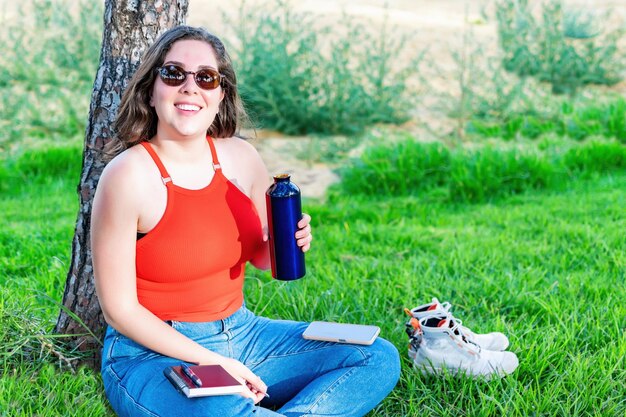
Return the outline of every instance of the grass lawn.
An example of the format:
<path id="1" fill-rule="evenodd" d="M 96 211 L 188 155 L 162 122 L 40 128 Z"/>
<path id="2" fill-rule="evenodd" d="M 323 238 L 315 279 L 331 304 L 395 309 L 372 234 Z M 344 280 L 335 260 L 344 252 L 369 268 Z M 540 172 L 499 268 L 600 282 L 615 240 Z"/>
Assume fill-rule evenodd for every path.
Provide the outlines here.
<path id="1" fill-rule="evenodd" d="M 248 268 L 247 303 L 256 313 L 276 318 L 340 321 L 379 324 L 382 336 L 396 344 L 404 361 L 401 381 L 389 397 L 370 415 L 391 416 L 624 416 L 626 412 L 626 291 L 624 287 L 626 258 L 626 174 L 620 173 L 575 182 L 557 191 L 531 192 L 485 204 L 444 205 L 428 198 L 409 197 L 377 199 L 343 196 L 324 202 L 304 201 L 304 209 L 314 217 L 314 248 L 307 256 L 307 278 L 291 283 L 272 281 L 269 274 Z M 54 357 L 40 351 L 41 329 L 50 330 L 56 319 L 69 263 L 70 247 L 78 204 L 73 180 L 55 179 L 0 196 L 0 341 L 3 345 L 0 366 L 0 416 L 113 416 L 107 408 L 98 374 L 90 370 L 59 371 Z M 403 307 L 410 308 L 429 301 L 432 296 L 452 303 L 455 315 L 476 332 L 501 331 L 507 334 L 521 365 L 511 377 L 491 382 L 446 376 L 425 378 L 413 370 L 406 354 Z"/>

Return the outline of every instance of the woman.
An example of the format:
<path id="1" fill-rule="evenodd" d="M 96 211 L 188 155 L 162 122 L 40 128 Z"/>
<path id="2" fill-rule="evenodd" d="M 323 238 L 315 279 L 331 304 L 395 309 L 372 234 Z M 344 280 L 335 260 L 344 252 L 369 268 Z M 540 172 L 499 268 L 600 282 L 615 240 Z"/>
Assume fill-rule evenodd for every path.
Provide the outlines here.
<path id="1" fill-rule="evenodd" d="M 116 125 L 117 149 L 125 149 L 106 166 L 98 185 L 92 212 L 92 253 L 97 292 L 108 325 L 103 351 L 102 373 L 106 394 L 114 410 L 121 416 L 235 416 L 364 415 L 389 393 L 399 378 L 398 350 L 382 338 L 367 347 L 304 340 L 301 335 L 307 324 L 257 317 L 245 307 L 242 290 L 246 262 L 264 270 L 270 267 L 264 194 L 271 182 L 261 158 L 250 144 L 233 136 L 244 113 L 237 92 L 235 74 L 222 42 L 203 29 L 181 26 L 166 32 L 149 48 L 123 96 Z M 177 392 L 163 374 L 165 367 L 181 364 L 220 364 L 248 386 L 244 394 L 189 399 Z M 304 215 L 296 235 L 298 246 L 307 252 L 312 239 L 309 215 Z"/>

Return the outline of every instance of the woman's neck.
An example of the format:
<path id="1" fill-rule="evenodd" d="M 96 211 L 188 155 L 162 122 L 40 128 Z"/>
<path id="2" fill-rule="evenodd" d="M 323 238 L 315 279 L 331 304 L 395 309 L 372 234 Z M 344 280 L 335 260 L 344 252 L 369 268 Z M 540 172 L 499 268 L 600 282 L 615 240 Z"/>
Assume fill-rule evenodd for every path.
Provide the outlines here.
<path id="1" fill-rule="evenodd" d="M 189 162 L 206 158 L 206 151 L 210 152 L 210 148 L 207 142 L 206 135 L 193 137 L 177 138 L 172 138 L 166 135 L 157 133 L 151 141 L 161 155 L 172 161 L 179 162 Z"/>

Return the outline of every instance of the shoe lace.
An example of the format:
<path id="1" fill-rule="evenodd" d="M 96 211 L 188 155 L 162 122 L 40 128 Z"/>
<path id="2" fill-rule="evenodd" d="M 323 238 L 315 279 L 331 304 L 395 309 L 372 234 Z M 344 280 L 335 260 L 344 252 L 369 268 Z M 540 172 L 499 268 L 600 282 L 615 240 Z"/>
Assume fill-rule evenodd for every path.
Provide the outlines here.
<path id="1" fill-rule="evenodd" d="M 470 329 L 462 325 L 463 322 L 459 319 L 454 316 L 450 310 L 451 310 L 451 303 L 450 303 L 446 301 L 442 303 L 440 303 L 441 307 L 445 312 L 448 315 L 449 319 L 453 320 L 458 323 L 459 327 L 459 332 L 461 333 L 469 339 L 473 339 L 474 334 L 473 333 Z"/>
<path id="2" fill-rule="evenodd" d="M 451 311 L 451 303 L 447 301 L 443 302 L 440 302 L 441 309 L 433 310 L 433 317 L 434 317 L 443 313 L 449 323 L 449 328 L 466 343 L 472 344 L 480 350 L 482 350 L 478 344 L 473 341 L 473 332 L 468 328 L 462 325 L 462 320 L 455 318 Z M 410 340 L 410 344 L 413 349 L 417 350 L 422 340 L 422 333 L 420 329 L 411 324 L 411 319 L 405 325 L 405 330 Z M 405 308 L 405 313 L 411 317 L 414 317 L 411 311 Z"/>
<path id="3" fill-rule="evenodd" d="M 481 352 L 482 348 L 470 338 L 468 334 L 466 334 L 464 330 L 470 330 L 463 326 L 462 325 L 462 321 L 453 317 L 451 313 L 447 313 L 449 314 L 448 319 L 450 324 L 449 327 L 452 331 L 454 333 L 458 336 L 465 342 L 473 345 L 477 347 Z"/>

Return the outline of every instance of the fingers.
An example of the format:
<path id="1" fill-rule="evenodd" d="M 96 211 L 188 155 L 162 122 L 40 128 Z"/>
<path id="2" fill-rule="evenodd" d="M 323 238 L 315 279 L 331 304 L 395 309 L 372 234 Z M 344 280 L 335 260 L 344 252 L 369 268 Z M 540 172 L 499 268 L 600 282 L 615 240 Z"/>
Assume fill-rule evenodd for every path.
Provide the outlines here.
<path id="1" fill-rule="evenodd" d="M 260 400 L 258 399 L 258 395 L 254 394 L 250 389 L 249 387 L 245 387 L 247 388 L 245 390 L 241 392 L 241 394 L 244 398 L 248 398 L 251 399 L 256 405 Z"/>
<path id="2" fill-rule="evenodd" d="M 246 378 L 246 384 L 247 390 L 243 393 L 245 397 L 251 398 L 255 404 L 259 403 L 262 400 L 267 396 L 267 387 L 265 383 L 257 376 L 251 373 L 250 372 L 250 377 Z"/>
<path id="3" fill-rule="evenodd" d="M 266 396 L 267 386 L 263 381 L 241 362 L 231 359 L 229 359 L 222 365 L 227 367 L 230 372 L 240 381 L 245 384 L 246 388 L 241 394 L 243 396 L 252 400 L 255 404 L 261 401 Z"/>
<path id="4" fill-rule="evenodd" d="M 266 397 L 266 394 L 249 385 L 247 385 L 246 388 L 241 394 L 244 398 L 249 398 L 254 402 L 252 403 L 257 404 L 261 401 Z"/>
<path id="5" fill-rule="evenodd" d="M 297 245 L 301 248 L 303 252 L 307 252 L 310 248 L 310 244 L 313 239 L 310 222 L 311 218 L 309 214 L 303 213 L 303 217 L 298 223 L 299 230 L 295 234 Z"/>
<path id="6" fill-rule="evenodd" d="M 302 215 L 302 219 L 298 222 L 298 226 L 301 230 L 303 228 L 310 223 L 311 219 L 311 216 L 306 213 L 303 213 Z"/>
<path id="7" fill-rule="evenodd" d="M 313 241 L 313 237 L 310 233 L 304 237 L 300 239 L 297 239 L 297 245 L 301 248 L 303 252 L 307 252 L 310 248 L 312 239 Z"/>
<path id="8" fill-rule="evenodd" d="M 245 370 L 243 376 L 246 382 L 247 389 L 247 396 L 253 400 L 255 404 L 261 401 L 266 395 L 267 389 L 267 385 L 256 375 L 246 367 L 244 366 Z"/>
<path id="9" fill-rule="evenodd" d="M 251 373 L 251 377 L 250 378 L 246 378 L 248 385 L 252 387 L 252 391 L 254 392 L 255 391 L 259 392 L 264 396 L 267 391 L 267 386 L 261 379 L 261 378 L 256 375 Z"/>
<path id="10" fill-rule="evenodd" d="M 269 397 L 269 395 L 259 390 L 255 387 L 250 384 L 246 384 L 249 390 L 253 395 L 254 396 L 253 400 L 255 404 L 256 404 L 264 399 L 264 398 Z"/>
<path id="11" fill-rule="evenodd" d="M 308 242 L 305 242 L 306 239 L 312 236 L 311 231 L 311 227 L 312 226 L 308 225 L 307 226 L 303 228 L 298 230 L 295 234 L 295 236 L 298 241 L 302 241 L 305 243 L 309 243 L 311 239 L 308 240 Z M 301 246 L 303 245 L 298 245 Z"/>

